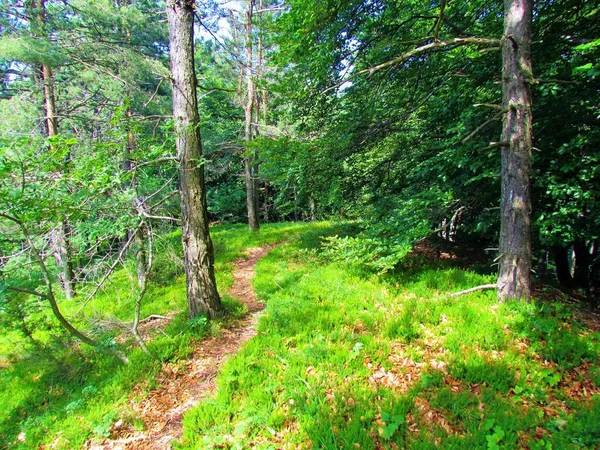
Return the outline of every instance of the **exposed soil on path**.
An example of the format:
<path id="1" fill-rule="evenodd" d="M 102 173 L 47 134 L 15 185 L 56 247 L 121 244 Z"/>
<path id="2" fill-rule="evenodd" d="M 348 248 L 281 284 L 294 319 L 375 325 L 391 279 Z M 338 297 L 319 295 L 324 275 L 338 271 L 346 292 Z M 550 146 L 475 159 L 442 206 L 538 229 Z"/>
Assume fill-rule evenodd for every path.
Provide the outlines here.
<path id="1" fill-rule="evenodd" d="M 258 300 L 251 284 L 256 263 L 271 250 L 272 246 L 247 249 L 247 257 L 234 263 L 234 283 L 229 293 L 247 306 L 249 311 L 243 319 L 233 326 L 221 330 L 220 336 L 213 336 L 203 339 L 190 357 L 186 360 L 164 365 L 156 380 L 160 386 L 144 396 L 140 387 L 136 394 L 145 398 L 141 401 L 130 400 L 131 415 L 143 421 L 145 431 L 135 431 L 130 424 L 119 421 L 114 424 L 111 437 L 103 441 L 90 441 L 83 447 L 92 450 L 108 449 L 137 450 L 162 450 L 171 448 L 171 442 L 182 436 L 182 419 L 184 412 L 210 394 L 215 388 L 215 379 L 222 364 L 246 342 L 256 335 L 256 325 L 260 311 L 264 310 L 265 304 Z"/>

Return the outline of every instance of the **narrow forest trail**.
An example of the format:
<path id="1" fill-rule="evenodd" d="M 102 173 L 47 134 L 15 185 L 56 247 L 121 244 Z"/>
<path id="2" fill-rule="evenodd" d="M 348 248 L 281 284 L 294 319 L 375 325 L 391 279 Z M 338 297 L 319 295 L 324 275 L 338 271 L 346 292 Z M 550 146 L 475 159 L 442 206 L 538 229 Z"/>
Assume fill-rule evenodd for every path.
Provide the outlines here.
<path id="1" fill-rule="evenodd" d="M 216 377 L 222 364 L 246 342 L 257 334 L 256 326 L 260 312 L 264 309 L 265 304 L 257 298 L 251 283 L 254 276 L 256 263 L 271 250 L 273 246 L 246 249 L 246 258 L 235 261 L 233 274 L 234 282 L 229 293 L 247 306 L 248 312 L 243 319 L 230 328 L 223 328 L 219 336 L 213 336 L 203 339 L 190 357 L 185 360 L 165 364 L 156 379 L 160 386 L 145 395 L 143 401 L 129 400 L 132 415 L 144 422 L 144 431 L 136 431 L 128 424 L 118 421 L 113 425 L 111 439 L 88 441 L 84 448 L 92 450 L 108 449 L 119 450 L 162 450 L 171 448 L 171 442 L 180 438 L 183 430 L 182 419 L 185 411 L 197 404 L 216 388 Z M 142 395 L 142 387 L 137 392 Z"/>

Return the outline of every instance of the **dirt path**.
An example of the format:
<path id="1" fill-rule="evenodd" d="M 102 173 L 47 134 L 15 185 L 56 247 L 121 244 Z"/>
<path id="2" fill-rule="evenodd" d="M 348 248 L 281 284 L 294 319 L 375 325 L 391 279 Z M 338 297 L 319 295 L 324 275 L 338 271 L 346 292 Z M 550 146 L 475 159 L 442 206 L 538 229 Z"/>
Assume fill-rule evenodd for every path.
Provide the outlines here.
<path id="1" fill-rule="evenodd" d="M 249 312 L 243 319 L 234 326 L 221 330 L 221 336 L 205 338 L 188 360 L 165 364 L 156 381 L 161 385 L 146 395 L 142 402 L 130 400 L 131 415 L 142 420 L 144 424 L 144 431 L 135 431 L 131 426 L 120 421 L 114 424 L 111 438 L 103 441 L 90 441 L 84 448 L 96 450 L 104 449 L 141 450 L 162 450 L 171 448 L 170 442 L 180 438 L 182 434 L 182 419 L 184 412 L 211 393 L 215 388 L 215 378 L 221 366 L 230 355 L 238 351 L 241 345 L 256 335 L 256 325 L 260 311 L 264 310 L 265 304 L 258 300 L 250 283 L 255 273 L 254 268 L 259 259 L 268 253 L 272 247 L 266 246 L 246 250 L 247 258 L 234 263 L 234 283 L 229 293 L 247 305 Z"/>

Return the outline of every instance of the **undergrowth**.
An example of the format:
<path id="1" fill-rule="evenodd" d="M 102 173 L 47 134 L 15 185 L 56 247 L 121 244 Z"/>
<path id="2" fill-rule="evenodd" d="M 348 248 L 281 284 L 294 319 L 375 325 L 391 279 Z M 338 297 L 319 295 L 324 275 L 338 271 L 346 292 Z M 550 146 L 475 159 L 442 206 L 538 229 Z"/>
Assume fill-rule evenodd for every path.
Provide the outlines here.
<path id="1" fill-rule="evenodd" d="M 600 445 L 600 424 L 599 367 L 600 335 L 587 329 L 572 308 L 562 304 L 543 302 L 498 304 L 494 291 L 478 292 L 455 298 L 448 297 L 453 292 L 494 281 L 490 276 L 451 267 L 451 263 L 409 259 L 402 267 L 383 275 L 319 257 L 319 238 L 305 236 L 275 249 L 258 263 L 254 287 L 268 306 L 259 326 L 258 335 L 221 369 L 216 394 L 188 412 L 184 418 L 184 436 L 178 445 L 179 449 L 216 448 L 246 449 L 311 448 L 335 449 L 438 448 L 522 448 L 539 449 L 594 448 Z"/>
<path id="2" fill-rule="evenodd" d="M 409 256 L 403 265 L 382 275 L 321 256 L 322 235 L 348 235 L 351 225 L 318 224 L 266 224 L 259 233 L 249 233 L 245 226 L 216 226 L 212 231 L 216 253 L 216 270 L 220 292 L 225 294 L 233 282 L 233 263 L 249 247 L 285 242 L 258 262 L 254 287 L 268 306 L 260 321 L 258 334 L 222 367 L 215 394 L 184 415 L 184 434 L 178 448 L 336 449 L 453 448 L 522 448 L 539 449 L 594 448 L 600 445 L 600 366 L 598 362 L 600 335 L 588 329 L 572 306 L 542 301 L 498 304 L 493 292 L 479 292 L 451 299 L 449 293 L 492 281 L 491 276 L 452 267 L 452 261 L 435 261 Z M 162 236 L 157 244 L 157 262 L 141 315 L 180 313 L 148 343 L 156 359 L 149 358 L 128 341 L 124 343 L 132 364 L 125 366 L 111 357 L 71 342 L 49 318 L 43 305 L 30 304 L 36 345 L 5 328 L 0 339 L 0 448 L 80 448 L 87 439 L 110 436 L 118 420 L 137 430 L 144 424 L 129 412 L 128 401 L 140 399 L 156 385 L 154 380 L 163 362 L 187 358 L 199 340 L 243 314 L 246 310 L 226 295 L 222 296 L 230 317 L 217 322 L 187 321 L 184 279 L 176 256 L 181 252 L 179 232 Z M 82 308 L 80 326 L 93 320 L 94 328 L 87 329 L 108 345 L 125 336 L 116 324 L 131 321 L 135 281 L 133 266 L 127 267 L 113 276 L 99 297 Z M 60 304 L 70 318 L 82 307 L 80 299 Z"/>
<path id="3" fill-rule="evenodd" d="M 133 302 L 136 290 L 135 268 L 133 260 L 126 261 L 125 268 L 115 273 L 96 297 L 87 304 L 82 305 L 86 289 L 73 301 L 62 300 L 61 307 L 68 317 L 107 346 L 114 346 L 116 340 L 122 341 L 132 364 L 124 365 L 114 358 L 71 341 L 56 324 L 43 303 L 25 298 L 21 299 L 28 309 L 28 323 L 33 330 L 34 342 L 24 338 L 18 330 L 4 327 L 0 336 L 0 448 L 37 449 L 43 444 L 58 449 L 80 448 L 88 438 L 108 437 L 112 432 L 114 423 L 120 420 L 125 425 L 137 430 L 144 425 L 128 411 L 128 399 L 143 395 L 155 386 L 154 379 L 162 363 L 186 358 L 205 334 L 213 332 L 244 314 L 246 310 L 226 294 L 233 281 L 232 274 L 233 262 L 242 256 L 246 248 L 293 239 L 301 232 L 307 235 L 323 233 L 332 227 L 330 223 L 316 225 L 290 224 L 265 225 L 260 233 L 250 233 L 244 225 L 227 225 L 214 227 L 211 231 L 215 247 L 217 281 L 227 313 L 222 320 L 210 323 L 205 320 L 187 321 L 185 281 L 180 260 L 181 250 L 180 231 L 161 236 L 156 243 L 156 262 L 147 294 L 143 301 L 142 316 L 177 314 L 163 331 L 155 335 L 147 345 L 156 358 L 150 358 L 137 349 L 125 329 L 133 318 Z"/>

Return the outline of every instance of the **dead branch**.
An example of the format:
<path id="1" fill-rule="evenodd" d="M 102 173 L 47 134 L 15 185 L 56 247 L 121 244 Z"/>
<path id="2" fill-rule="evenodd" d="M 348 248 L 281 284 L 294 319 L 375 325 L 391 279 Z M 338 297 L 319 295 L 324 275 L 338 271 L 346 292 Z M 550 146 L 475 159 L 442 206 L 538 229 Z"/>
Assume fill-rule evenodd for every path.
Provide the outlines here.
<path id="1" fill-rule="evenodd" d="M 93 347 L 98 348 L 99 346 L 98 342 L 88 336 L 73 326 L 64 316 L 59 308 L 58 303 L 54 294 L 53 287 L 49 272 L 40 251 L 39 251 L 34 243 L 24 222 L 15 216 L 0 212 L 0 217 L 4 217 L 19 226 L 41 270 L 46 290 L 46 293 L 40 293 L 36 291 L 30 291 L 17 288 L 11 290 L 19 289 L 23 292 L 26 292 L 47 299 L 50 305 L 53 314 L 60 324 L 64 328 L 73 336 L 82 342 Z M 117 350 L 106 349 L 105 352 L 116 356 L 126 364 L 130 362 L 123 353 Z"/>
<path id="2" fill-rule="evenodd" d="M 138 321 L 141 323 L 148 322 L 154 320 L 169 320 L 173 319 L 171 317 L 154 314 L 152 314 L 147 317 Z"/>
<path id="3" fill-rule="evenodd" d="M 478 286 L 451 294 L 450 293 L 450 297 L 455 297 L 463 295 L 482 290 L 493 289 L 497 289 L 497 284 L 484 284 L 486 285 L 482 285 Z"/>
<path id="4" fill-rule="evenodd" d="M 500 111 L 505 112 L 505 108 L 502 107 L 502 105 L 485 103 L 476 103 L 478 104 L 473 104 L 474 107 L 481 107 L 481 106 L 490 108 L 495 109 Z"/>
<path id="5" fill-rule="evenodd" d="M 132 243 L 135 237 L 137 230 L 144 224 L 143 220 L 136 228 L 127 241 L 123 246 L 114 262 L 111 265 L 108 270 L 92 292 L 85 300 L 79 308 L 74 314 L 74 316 L 78 315 L 92 299 L 97 293 L 108 278 L 113 272 L 121 260 L 126 251 Z"/>
<path id="6" fill-rule="evenodd" d="M 146 224 L 142 224 L 136 231 L 137 238 L 141 247 L 144 247 L 144 235 L 147 234 L 146 244 L 148 254 L 146 264 L 141 273 L 138 266 L 138 275 L 139 291 L 135 299 L 134 314 L 134 320 L 131 328 L 131 332 L 141 349 L 149 356 L 153 356 L 142 337 L 139 333 L 138 328 L 140 322 L 141 304 L 147 290 L 147 280 L 152 267 L 153 257 L 153 241 L 151 223 Z M 136 205 L 141 213 L 145 213 L 143 204 Z M 144 262 L 143 257 L 138 254 L 137 259 L 139 264 Z M 139 252 L 145 251 L 140 248 Z M 147 233 L 143 232 L 147 229 Z"/>

